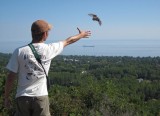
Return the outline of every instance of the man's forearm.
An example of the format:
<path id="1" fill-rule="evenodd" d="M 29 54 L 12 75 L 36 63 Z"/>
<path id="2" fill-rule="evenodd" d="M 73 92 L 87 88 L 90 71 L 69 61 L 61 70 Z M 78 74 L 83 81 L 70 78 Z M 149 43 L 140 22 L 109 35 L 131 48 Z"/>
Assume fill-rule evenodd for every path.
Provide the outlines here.
<path id="1" fill-rule="evenodd" d="M 77 41 L 82 38 L 80 34 L 73 36 L 66 39 L 66 45 L 72 44 L 73 43 Z"/>
<path id="2" fill-rule="evenodd" d="M 5 93 L 4 97 L 7 98 L 8 98 L 13 87 L 15 81 L 16 75 L 15 73 L 11 72 L 8 74 L 7 80 L 6 78 L 5 89 Z"/>

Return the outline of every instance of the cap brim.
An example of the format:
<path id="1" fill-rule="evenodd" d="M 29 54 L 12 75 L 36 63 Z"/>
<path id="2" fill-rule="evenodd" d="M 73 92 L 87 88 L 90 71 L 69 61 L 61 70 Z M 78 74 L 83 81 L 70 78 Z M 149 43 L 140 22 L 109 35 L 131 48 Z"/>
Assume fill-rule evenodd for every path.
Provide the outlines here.
<path id="1" fill-rule="evenodd" d="M 51 30 L 53 26 L 50 24 L 48 24 L 49 30 Z"/>

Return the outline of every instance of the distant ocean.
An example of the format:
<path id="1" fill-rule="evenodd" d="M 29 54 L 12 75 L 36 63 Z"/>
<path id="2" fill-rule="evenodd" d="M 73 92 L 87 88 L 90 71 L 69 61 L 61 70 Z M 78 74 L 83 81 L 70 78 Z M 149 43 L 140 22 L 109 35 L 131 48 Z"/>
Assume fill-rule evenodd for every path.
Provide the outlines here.
<path id="1" fill-rule="evenodd" d="M 70 45 L 65 48 L 61 55 L 80 55 L 99 56 L 124 56 L 145 57 L 152 56 L 150 57 L 160 56 L 160 39 L 151 40 L 147 39 L 148 40 L 143 39 L 137 40 L 139 39 L 133 40 L 135 39 L 115 40 L 116 39 L 110 40 L 97 40 L 87 39 L 83 39 L 75 43 Z M 15 48 L 28 44 L 29 42 L 18 41 L 10 42 L 9 43 L 4 41 L 5 42 L 1 42 L 0 51 L 0 52 L 5 53 L 11 53 L 13 52 Z M 47 43 L 51 42 L 49 41 L 45 42 Z"/>

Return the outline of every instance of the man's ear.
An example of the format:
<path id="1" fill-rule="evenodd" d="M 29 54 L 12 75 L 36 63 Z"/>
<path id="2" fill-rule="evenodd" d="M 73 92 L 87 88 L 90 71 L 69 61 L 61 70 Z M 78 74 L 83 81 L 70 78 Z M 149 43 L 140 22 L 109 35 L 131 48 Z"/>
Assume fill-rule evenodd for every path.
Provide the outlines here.
<path id="1" fill-rule="evenodd" d="M 43 35 L 43 39 L 46 35 L 47 37 L 47 32 L 44 32 Z"/>
<path id="2" fill-rule="evenodd" d="M 48 36 L 48 32 L 44 32 L 42 37 L 43 37 L 44 42 L 46 40 Z"/>

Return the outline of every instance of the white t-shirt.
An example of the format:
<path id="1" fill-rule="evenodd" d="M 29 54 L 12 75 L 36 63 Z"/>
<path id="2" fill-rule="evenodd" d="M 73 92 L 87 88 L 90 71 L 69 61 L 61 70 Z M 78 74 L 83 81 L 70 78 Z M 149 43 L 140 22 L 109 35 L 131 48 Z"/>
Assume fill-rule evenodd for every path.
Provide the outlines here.
<path id="1" fill-rule="evenodd" d="M 17 48 L 13 53 L 6 67 L 9 70 L 13 72 L 18 73 L 18 83 L 16 97 L 23 96 L 41 96 L 48 95 L 47 86 L 47 81 L 46 76 L 42 67 L 36 60 L 33 53 L 31 49 L 28 45 L 20 48 Z M 47 44 L 43 43 L 34 43 L 33 45 L 38 53 L 41 57 L 42 64 L 44 67 L 47 74 L 48 74 L 49 68 L 50 68 L 51 60 L 56 56 L 60 54 L 63 50 L 63 44 L 62 42 L 58 42 L 56 43 Z"/>

